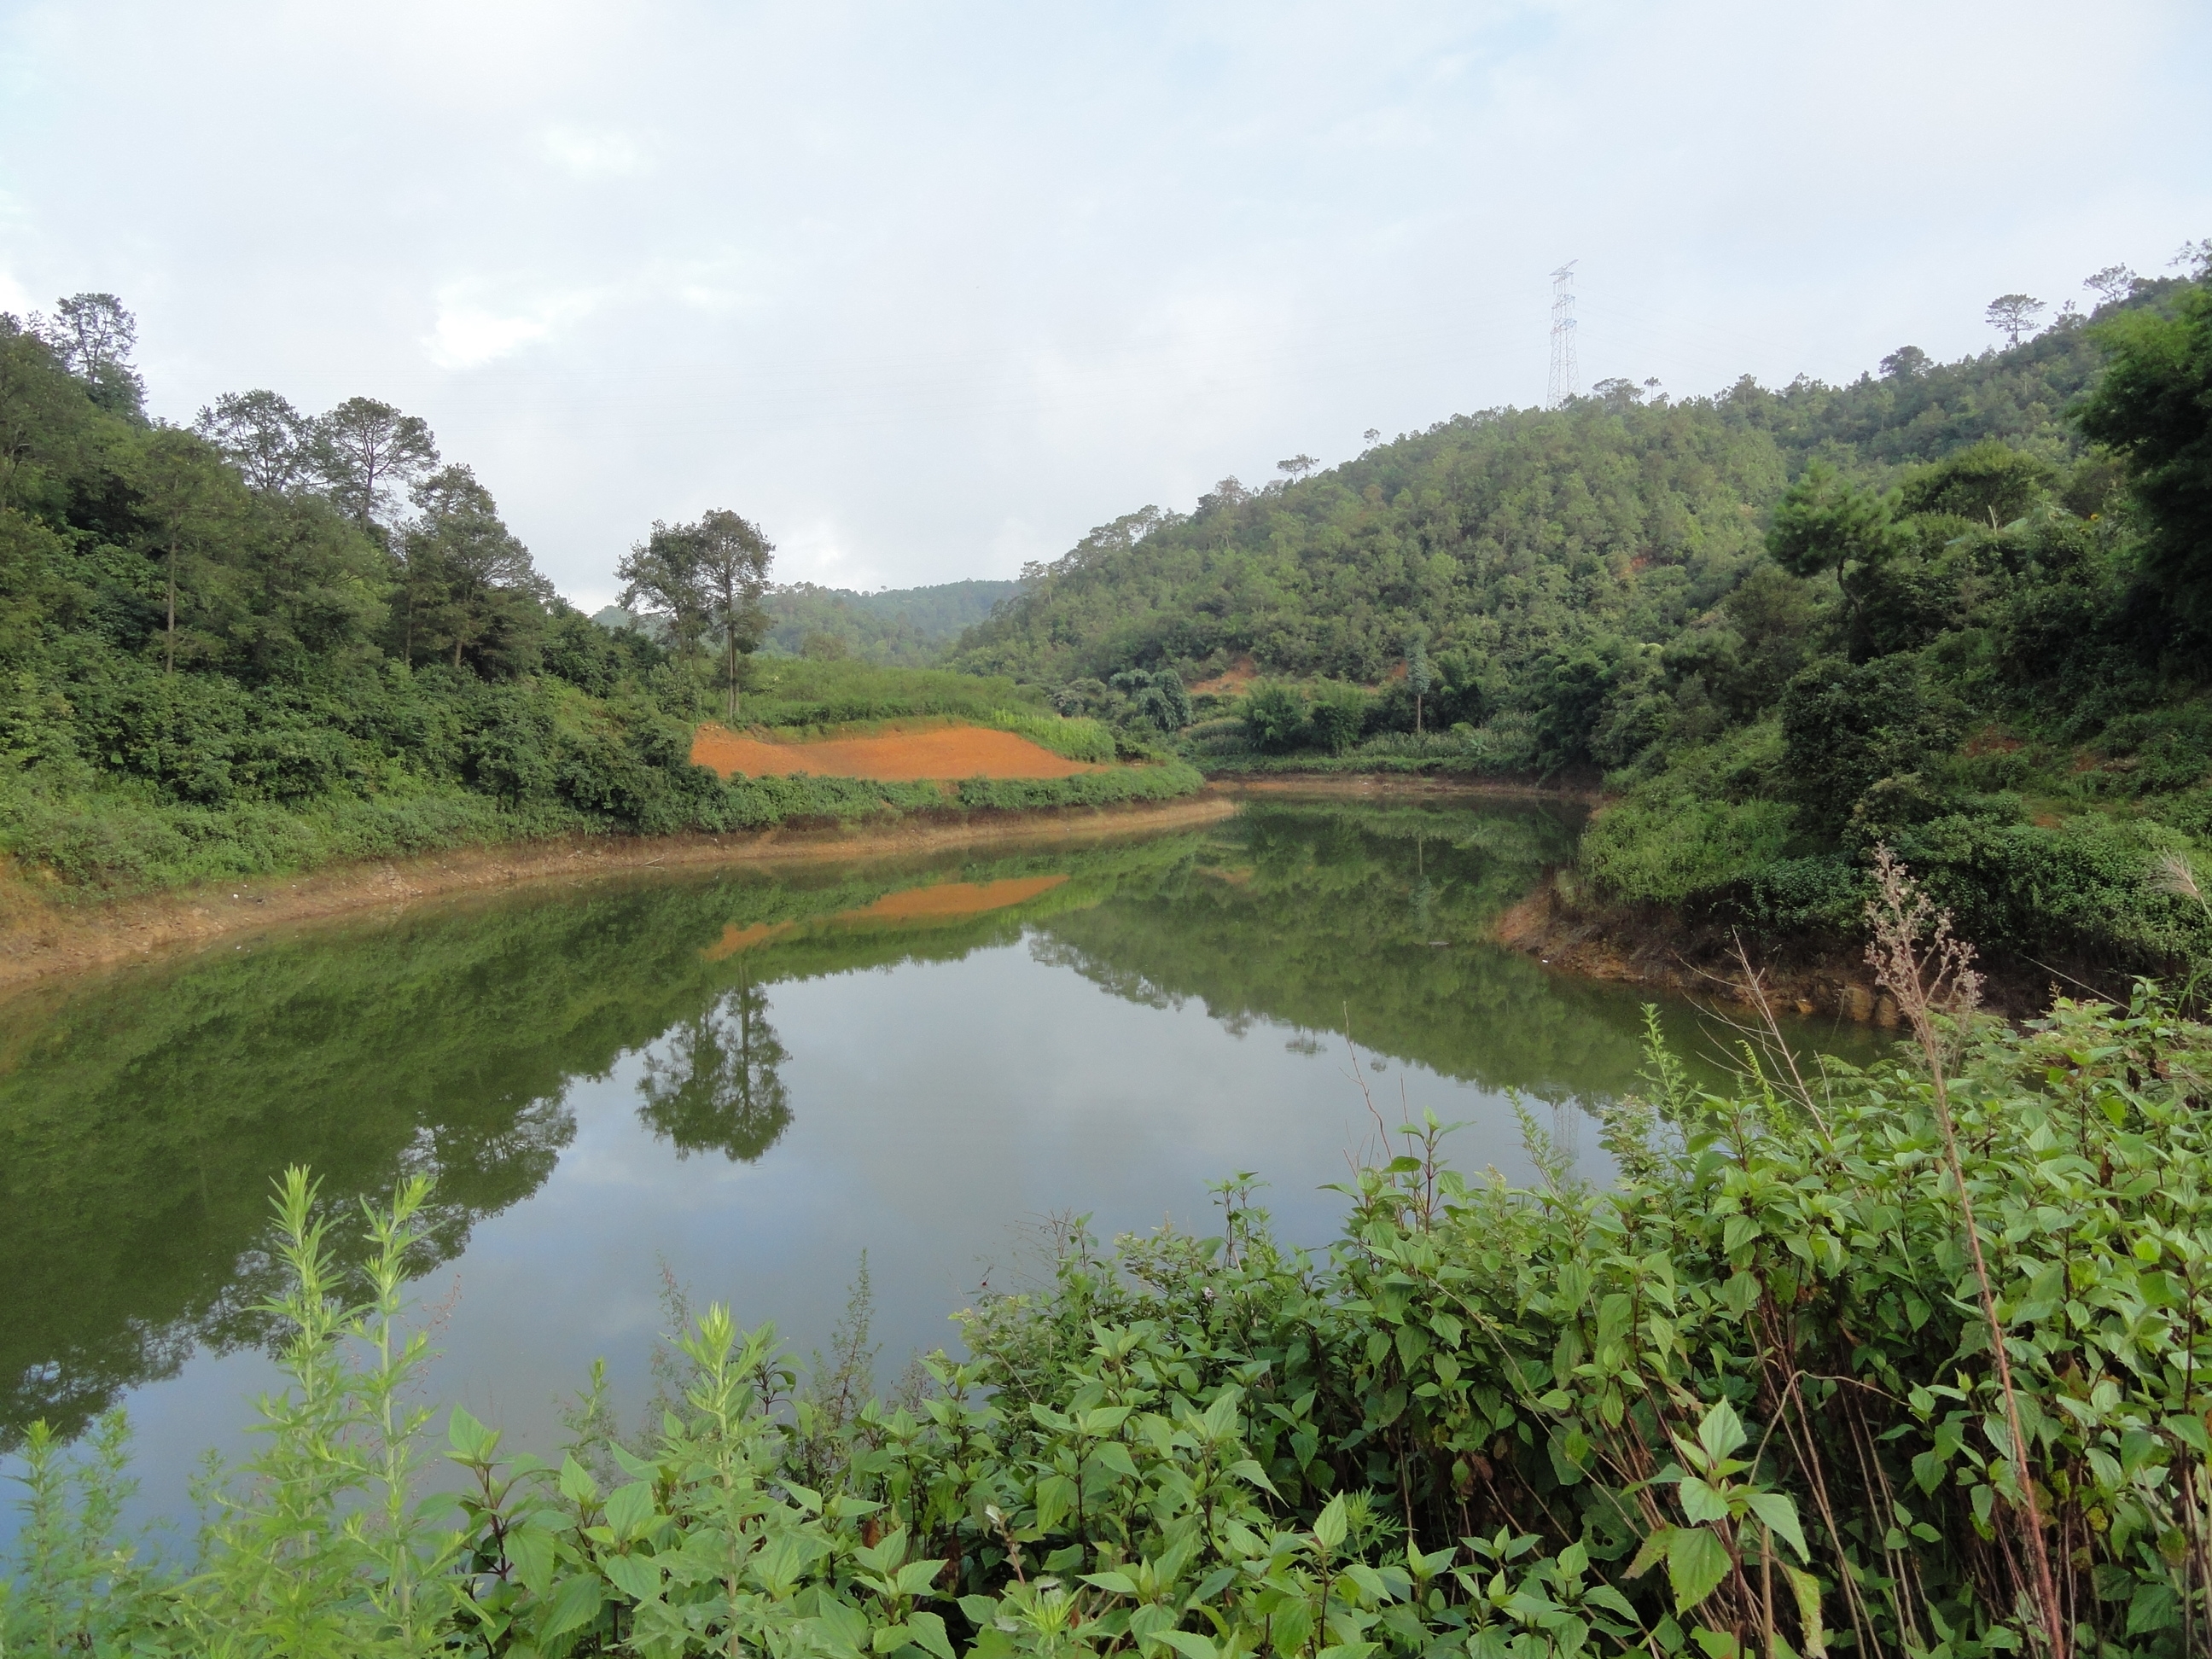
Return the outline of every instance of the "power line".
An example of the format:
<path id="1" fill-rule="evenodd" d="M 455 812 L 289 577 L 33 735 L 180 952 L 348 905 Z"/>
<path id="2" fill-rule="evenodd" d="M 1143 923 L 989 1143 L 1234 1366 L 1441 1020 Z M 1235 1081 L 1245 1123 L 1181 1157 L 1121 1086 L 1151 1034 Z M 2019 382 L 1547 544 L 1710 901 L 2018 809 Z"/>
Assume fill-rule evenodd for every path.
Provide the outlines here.
<path id="1" fill-rule="evenodd" d="M 1552 273 L 1554 285 L 1551 331 L 1551 358 L 1547 407 L 1559 409 L 1578 392 L 1578 374 L 1576 349 L 1575 297 L 1571 286 L 1574 259 Z"/>

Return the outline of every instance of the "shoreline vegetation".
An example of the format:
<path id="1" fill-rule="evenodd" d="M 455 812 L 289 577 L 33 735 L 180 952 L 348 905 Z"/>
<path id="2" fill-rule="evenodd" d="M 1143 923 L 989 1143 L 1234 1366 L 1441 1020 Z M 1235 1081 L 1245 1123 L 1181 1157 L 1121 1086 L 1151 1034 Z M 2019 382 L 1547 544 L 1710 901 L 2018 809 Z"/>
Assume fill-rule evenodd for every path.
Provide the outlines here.
<path id="1" fill-rule="evenodd" d="M 1319 1255 L 1279 1243 L 1249 1173 L 1219 1182 L 1218 1231 L 1093 1238 L 1079 1220 L 1056 1235 L 1024 1289 L 982 1292 L 958 1317 L 965 1357 L 928 1355 L 886 1396 L 873 1377 L 863 1292 L 811 1366 L 676 1288 L 653 1402 L 635 1427 L 612 1405 L 603 1364 L 579 1382 L 563 1445 L 520 1451 L 465 1409 L 427 1402 L 435 1311 L 413 1304 L 409 1262 L 435 1218 L 429 1177 L 406 1177 L 385 1204 L 329 1210 L 306 1169 L 277 1181 L 267 1299 L 284 1386 L 259 1401 L 251 1455 L 209 1469 L 190 1558 L 165 1559 L 118 1525 L 131 1480 L 131 1425 L 112 1409 L 70 1451 L 41 1423 L 26 1438 L 18 1569 L 0 1595 L 9 1651 L 563 1656 L 754 1652 L 926 1659 L 1061 1659 L 1119 1651 L 1166 1658 L 1576 1659 L 1577 1656 L 2047 1655 L 2186 1659 L 2212 1627 L 2212 1034 L 2145 991 L 2126 1009 L 2063 1002 L 2022 1030 L 1980 1017 L 1971 957 L 1885 853 L 1873 923 L 1882 978 L 1913 1041 L 1870 1068 L 1803 1066 L 1770 1025 L 1732 1089 L 1699 1091 L 1650 1026 L 1643 1091 L 1604 1114 L 1616 1181 L 1592 1187 L 1530 1121 L 1538 1185 L 1466 1179 L 1434 1118 L 1384 1133 L 1383 1160 L 1352 1173 L 1338 1238 Z"/>

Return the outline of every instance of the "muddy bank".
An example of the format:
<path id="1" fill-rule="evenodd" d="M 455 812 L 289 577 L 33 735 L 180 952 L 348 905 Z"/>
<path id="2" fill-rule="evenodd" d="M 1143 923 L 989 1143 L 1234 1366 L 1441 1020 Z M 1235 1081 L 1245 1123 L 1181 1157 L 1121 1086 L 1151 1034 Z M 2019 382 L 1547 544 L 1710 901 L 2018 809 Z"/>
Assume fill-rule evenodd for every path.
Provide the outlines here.
<path id="1" fill-rule="evenodd" d="M 0 992 L 59 975 L 195 947 L 225 935 L 407 905 L 449 895 L 493 891 L 535 883 L 577 882 L 655 868 L 696 868 L 732 864 L 857 860 L 1008 842 L 1084 838 L 1199 824 L 1233 815 L 1235 800 L 1212 793 L 1165 803 L 1009 813 L 976 813 L 955 821 L 924 818 L 848 828 L 658 837 L 580 837 L 463 848 L 414 858 L 331 867 L 296 875 L 245 879 L 109 902 L 57 902 L 18 879 L 0 884 Z"/>
<path id="2" fill-rule="evenodd" d="M 1552 879 L 1498 916 L 1491 931 L 1494 941 L 1531 956 L 1555 971 L 1660 989 L 1684 995 L 1748 1003 L 1736 934 L 1724 927 L 1687 924 L 1670 915 L 1569 903 Z M 1875 985 L 1861 940 L 1802 939 L 1780 941 L 1745 940 L 1751 963 L 1776 1011 L 1836 1017 L 1894 1030 L 1899 1017 L 1893 1000 Z M 2031 1018 L 2048 1009 L 2056 994 L 2126 1001 L 2128 983 L 2082 968 L 2063 974 L 2034 963 L 1984 962 L 1984 1006 L 2010 1018 Z"/>

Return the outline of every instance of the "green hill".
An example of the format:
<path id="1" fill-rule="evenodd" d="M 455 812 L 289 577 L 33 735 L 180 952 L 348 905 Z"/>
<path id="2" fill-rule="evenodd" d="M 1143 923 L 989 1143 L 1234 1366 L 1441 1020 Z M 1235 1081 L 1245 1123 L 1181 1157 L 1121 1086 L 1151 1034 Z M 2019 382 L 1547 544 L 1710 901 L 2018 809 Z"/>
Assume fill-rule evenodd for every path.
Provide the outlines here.
<path id="1" fill-rule="evenodd" d="M 1231 676 L 1182 741 L 1214 768 L 1384 767 L 1603 781 L 1626 800 L 1596 818 L 1583 845 L 1583 901 L 1645 905 L 1782 935 L 1853 927 L 1870 847 L 1892 842 L 1988 946 L 2160 966 L 2203 940 L 2203 910 L 2167 891 L 2212 823 L 2212 704 L 2203 696 L 2212 654 L 2196 599 L 2212 463 L 2202 440 L 2205 284 L 2103 273 L 2106 303 L 1998 349 L 1946 365 L 1905 346 L 1848 386 L 1737 384 L 1715 397 L 1672 399 L 1614 380 L 1556 410 L 1501 409 L 1441 422 L 1325 472 L 1249 489 L 1228 478 L 1186 515 L 1149 507 L 1097 529 L 962 639 L 952 661 L 1043 687 L 1065 710 L 1129 718 L 1145 682 Z M 2090 415 L 2115 357 L 2140 383 L 2130 410 Z"/>
<path id="2" fill-rule="evenodd" d="M 800 582 L 773 586 L 763 598 L 770 624 L 760 647 L 768 655 L 846 659 L 892 667 L 920 667 L 935 665 L 967 629 L 989 617 L 996 605 L 1020 586 L 1013 580 L 969 580 L 933 586 L 866 592 Z M 640 628 L 653 633 L 652 623 L 616 605 L 595 612 L 592 619 L 610 629 Z"/>

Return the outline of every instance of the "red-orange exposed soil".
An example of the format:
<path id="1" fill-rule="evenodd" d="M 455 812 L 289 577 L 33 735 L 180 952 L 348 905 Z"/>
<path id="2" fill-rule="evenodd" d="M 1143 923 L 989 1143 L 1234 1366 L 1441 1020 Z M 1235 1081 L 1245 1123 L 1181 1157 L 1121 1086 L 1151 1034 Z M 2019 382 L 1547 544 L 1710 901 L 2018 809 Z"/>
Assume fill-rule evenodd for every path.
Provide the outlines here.
<path id="1" fill-rule="evenodd" d="M 1188 688 L 1192 695 L 1233 696 L 1241 693 L 1257 679 L 1258 672 L 1255 660 L 1249 656 L 1237 658 L 1226 670 L 1212 678 L 1193 684 Z"/>
<path id="2" fill-rule="evenodd" d="M 708 724 L 696 733 L 691 759 L 726 776 L 740 772 L 750 776 L 807 775 L 897 781 L 973 778 L 1048 779 L 1104 769 L 1094 764 L 1070 760 L 1013 733 L 981 727 L 957 726 L 794 743 L 765 740 Z"/>

